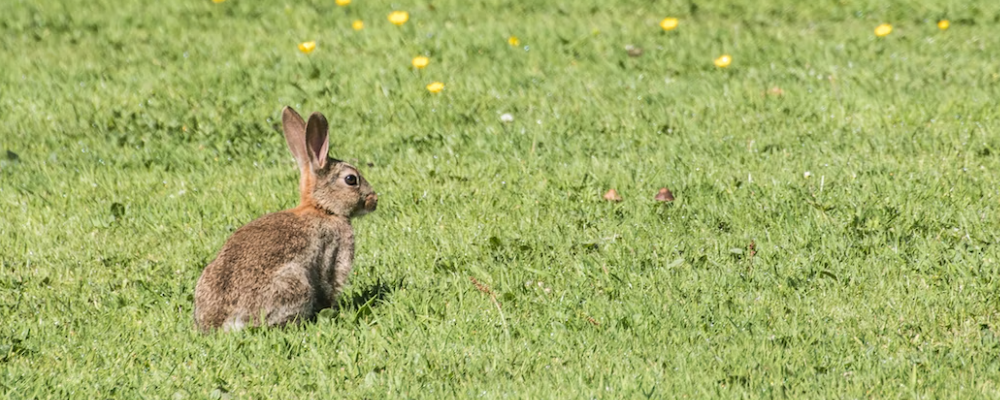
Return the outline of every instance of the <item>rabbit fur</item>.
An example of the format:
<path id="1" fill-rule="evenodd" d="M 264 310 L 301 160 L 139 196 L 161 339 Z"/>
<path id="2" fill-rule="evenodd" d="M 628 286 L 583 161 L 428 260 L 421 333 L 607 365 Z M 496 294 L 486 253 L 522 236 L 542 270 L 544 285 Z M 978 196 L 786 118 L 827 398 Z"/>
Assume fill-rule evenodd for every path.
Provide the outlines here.
<path id="1" fill-rule="evenodd" d="M 344 286 L 351 271 L 354 253 L 354 237 L 350 219 L 376 210 L 378 196 L 354 166 L 327 156 L 329 143 L 327 119 L 320 113 L 311 114 L 307 123 L 293 108 L 285 107 L 282 113 L 283 130 L 288 146 L 297 162 L 300 173 L 300 202 L 297 207 L 263 216 L 236 230 L 223 246 L 214 260 L 206 266 L 196 285 L 194 299 L 194 319 L 198 329 L 205 333 L 220 328 L 225 331 L 236 330 L 248 326 L 278 326 L 312 319 L 318 311 L 332 306 Z"/>

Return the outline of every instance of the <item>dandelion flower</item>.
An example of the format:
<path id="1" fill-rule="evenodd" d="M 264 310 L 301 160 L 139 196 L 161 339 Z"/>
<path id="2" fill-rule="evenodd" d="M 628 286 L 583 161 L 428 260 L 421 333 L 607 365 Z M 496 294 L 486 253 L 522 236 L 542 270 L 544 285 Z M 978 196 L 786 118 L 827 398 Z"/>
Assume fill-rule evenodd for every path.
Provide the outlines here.
<path id="1" fill-rule="evenodd" d="M 298 48 L 301 52 L 305 54 L 309 54 L 315 50 L 316 46 L 316 42 L 314 41 L 309 41 L 307 42 L 299 43 Z"/>
<path id="2" fill-rule="evenodd" d="M 677 28 L 679 24 L 679 20 L 677 18 L 669 17 L 664 19 L 660 22 L 660 26 L 664 31 L 669 31 L 673 30 Z"/>
<path id="3" fill-rule="evenodd" d="M 417 69 L 422 69 L 426 67 L 429 63 L 429 58 L 424 56 L 417 56 L 412 59 L 412 66 Z"/>
<path id="4" fill-rule="evenodd" d="M 950 23 L 949 20 L 948 20 L 944 19 L 946 20 L 941 20 L 937 23 L 937 27 L 941 30 L 946 30 L 950 27 Z"/>
<path id="5" fill-rule="evenodd" d="M 351 2 L 351 0 L 335 0 L 336 5 L 341 6 L 341 7 L 349 5 Z"/>
<path id="6" fill-rule="evenodd" d="M 723 55 L 715 59 L 714 62 L 715 66 L 722 68 L 728 67 L 731 64 L 732 60 L 730 55 L 726 54 Z"/>
<path id="7" fill-rule="evenodd" d="M 356 20 L 352 22 L 352 27 L 355 31 L 359 31 L 363 29 L 364 27 L 364 22 L 361 20 Z"/>
<path id="8" fill-rule="evenodd" d="M 510 46 L 516 47 L 520 45 L 520 39 L 515 36 L 510 36 L 507 41 Z"/>
<path id="9" fill-rule="evenodd" d="M 212 0 L 214 4 L 215 2 L 216 4 L 224 2 L 226 0 Z"/>
<path id="10" fill-rule="evenodd" d="M 409 13 L 405 11 L 394 11 L 388 15 L 387 19 L 394 25 L 401 26 L 407 22 L 409 18 Z"/>
<path id="11" fill-rule="evenodd" d="M 889 24 L 881 24 L 875 28 L 874 32 L 877 37 L 884 37 L 888 35 L 892 32 L 893 27 Z"/>
<path id="12" fill-rule="evenodd" d="M 441 92 L 444 88 L 444 84 L 441 82 L 432 82 L 426 86 L 426 88 L 429 92 L 433 93 L 437 93 Z"/>

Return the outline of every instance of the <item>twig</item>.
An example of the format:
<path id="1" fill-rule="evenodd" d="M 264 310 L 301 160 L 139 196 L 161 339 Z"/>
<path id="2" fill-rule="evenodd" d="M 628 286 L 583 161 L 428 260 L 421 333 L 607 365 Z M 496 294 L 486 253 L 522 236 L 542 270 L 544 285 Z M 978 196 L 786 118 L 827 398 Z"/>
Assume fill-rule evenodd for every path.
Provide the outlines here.
<path id="1" fill-rule="evenodd" d="M 470 280 L 476 287 L 480 292 L 484 293 L 489 295 L 491 300 L 496 307 L 499 313 L 506 337 L 507 337 L 509 343 L 509 331 L 507 327 L 505 319 L 501 306 L 500 302 L 496 298 L 496 296 L 492 290 L 486 285 L 481 283 L 473 277 L 470 276 Z"/>

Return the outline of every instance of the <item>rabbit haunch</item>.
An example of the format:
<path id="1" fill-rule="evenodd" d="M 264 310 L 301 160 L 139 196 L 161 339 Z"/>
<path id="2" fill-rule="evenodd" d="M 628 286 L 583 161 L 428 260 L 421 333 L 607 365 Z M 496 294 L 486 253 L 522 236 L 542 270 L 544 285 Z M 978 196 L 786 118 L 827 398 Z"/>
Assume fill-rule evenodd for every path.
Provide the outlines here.
<path id="1" fill-rule="evenodd" d="M 226 330 L 238 329 L 248 325 L 280 325 L 312 319 L 319 310 L 332 306 L 345 285 L 352 266 L 354 250 L 354 238 L 350 218 L 363 215 L 377 209 L 377 196 L 355 167 L 327 156 L 329 142 L 327 121 L 320 113 L 312 113 L 307 124 L 293 109 L 286 107 L 283 112 L 283 127 L 287 143 L 298 164 L 300 172 L 300 204 L 292 209 L 270 214 L 253 221 L 234 232 L 215 258 L 204 270 L 196 285 L 194 314 L 196 326 L 204 332 L 219 328 Z"/>

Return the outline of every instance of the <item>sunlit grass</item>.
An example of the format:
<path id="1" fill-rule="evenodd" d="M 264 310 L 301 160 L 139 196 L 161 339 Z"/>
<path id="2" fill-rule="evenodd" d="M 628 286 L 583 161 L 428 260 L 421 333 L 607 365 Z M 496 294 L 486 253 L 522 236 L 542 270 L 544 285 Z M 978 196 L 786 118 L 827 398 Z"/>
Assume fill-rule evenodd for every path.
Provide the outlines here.
<path id="1" fill-rule="evenodd" d="M 6 397 L 297 398 L 322 397 L 703 398 L 709 397 L 998 398 L 1000 190 L 998 3 L 963 1 L 861 2 L 768 0 L 688 1 L 463 2 L 447 0 L 430 3 L 350 2 L 157 2 L 72 0 L 63 2 L 14 2 L 0 14 L 0 321 L 0 393 Z M 302 327 L 201 336 L 193 329 L 191 307 L 195 279 L 234 229 L 266 213 L 296 205 L 297 171 L 277 125 L 284 105 L 325 113 L 331 125 L 330 154 L 358 166 L 379 193 L 379 211 L 355 222 L 358 259 L 339 308 Z M 877 39 L 872 27 L 891 22 L 893 33 Z M 386 18 L 396 9 L 408 12 L 399 27 Z M 664 16 L 680 20 L 678 28 L 664 33 Z M 731 56 L 727 69 L 712 65 L 723 54 Z M 304 41 L 319 43 L 307 52 L 296 47 Z M 415 54 L 429 61 L 418 71 Z"/>

